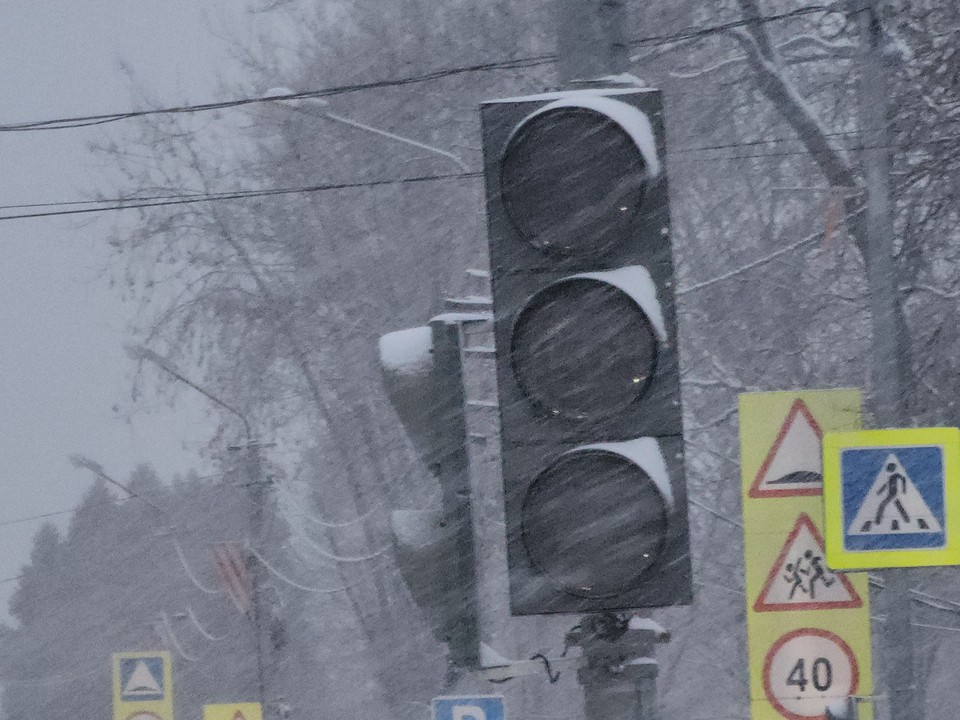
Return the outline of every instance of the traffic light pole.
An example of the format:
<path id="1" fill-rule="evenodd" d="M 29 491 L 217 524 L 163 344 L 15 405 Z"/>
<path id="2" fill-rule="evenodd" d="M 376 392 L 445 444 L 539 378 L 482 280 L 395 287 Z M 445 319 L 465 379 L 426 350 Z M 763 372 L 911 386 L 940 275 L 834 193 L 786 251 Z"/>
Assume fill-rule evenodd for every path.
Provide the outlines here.
<path id="1" fill-rule="evenodd" d="M 264 715 L 269 720 L 274 716 L 268 704 L 266 675 L 269 663 L 270 649 L 268 633 L 264 629 L 264 621 L 269 615 L 264 589 L 266 585 L 266 570 L 261 562 L 251 557 L 247 567 L 251 573 L 252 619 L 256 641 L 255 645 L 256 655 L 258 693 Z M 230 449 L 242 450 L 243 454 L 244 472 L 251 504 L 251 541 L 256 552 L 263 553 L 264 517 L 268 481 L 261 477 L 261 462 L 258 443 L 251 440 L 248 435 L 246 445 Z"/>
<path id="2" fill-rule="evenodd" d="M 907 417 L 903 394 L 896 308 L 898 290 L 894 256 L 894 237 L 892 203 L 889 178 L 891 165 L 888 137 L 888 90 L 883 52 L 884 36 L 877 0 L 866 0 L 856 5 L 861 48 L 860 113 L 862 151 L 867 197 L 866 220 L 868 256 L 866 261 L 873 332 L 872 372 L 876 418 L 881 427 L 898 427 Z M 887 619 L 884 631 L 888 668 L 888 693 L 891 720 L 919 720 L 923 713 L 915 701 L 914 647 L 909 592 L 909 570 L 895 569 L 883 572 Z"/>
<path id="3" fill-rule="evenodd" d="M 133 346 L 127 349 L 131 357 L 141 361 L 148 361 L 178 381 L 183 383 L 240 420 L 244 429 L 245 444 L 236 446 L 229 446 L 229 450 L 244 452 L 243 463 L 244 476 L 251 502 L 251 528 L 253 548 L 258 553 L 262 553 L 265 505 L 267 500 L 267 486 L 269 482 L 261 477 L 260 449 L 264 445 L 253 440 L 251 425 L 244 414 L 183 374 L 180 370 L 156 353 L 143 346 Z M 251 576 L 252 611 L 254 628 L 258 695 L 265 717 L 269 720 L 272 716 L 267 704 L 267 669 L 269 665 L 270 649 L 269 640 L 263 629 L 263 620 L 269 616 L 269 605 L 263 591 L 266 586 L 266 570 L 261 562 L 248 560 Z"/>
<path id="4" fill-rule="evenodd" d="M 579 625 L 567 635 L 567 645 L 582 647 L 584 664 L 578 671 L 578 679 L 584 689 L 584 709 L 586 720 L 658 720 L 656 685 L 658 666 L 654 657 L 654 644 L 667 641 L 668 635 L 651 621 L 637 618 L 631 622 L 620 615 L 603 614 L 584 617 Z"/>
<path id="5" fill-rule="evenodd" d="M 654 655 L 654 642 L 667 642 L 668 634 L 630 627 L 623 616 L 606 613 L 585 616 L 567 638 L 568 645 L 581 647 L 585 663 L 578 671 L 578 680 L 583 688 L 585 720 L 658 720 L 657 687 L 658 668 Z M 624 0 L 556 0 L 558 73 L 561 84 L 575 87 L 581 82 L 626 72 L 629 67 L 629 53 L 622 30 L 627 26 Z"/>
<path id="6" fill-rule="evenodd" d="M 579 80 L 591 80 L 605 76 L 626 72 L 629 65 L 629 53 L 623 32 L 627 25 L 625 0 L 555 0 L 557 13 L 557 49 L 559 78 L 562 84 L 569 84 Z"/>

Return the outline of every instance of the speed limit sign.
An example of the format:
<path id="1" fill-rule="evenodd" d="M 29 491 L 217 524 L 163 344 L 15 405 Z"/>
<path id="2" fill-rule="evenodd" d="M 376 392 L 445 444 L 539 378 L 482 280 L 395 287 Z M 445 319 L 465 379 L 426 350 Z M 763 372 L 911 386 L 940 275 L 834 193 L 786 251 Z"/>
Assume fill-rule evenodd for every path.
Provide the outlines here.
<path id="1" fill-rule="evenodd" d="M 855 655 L 846 642 L 833 633 L 817 628 L 803 628 L 788 633 L 779 638 L 767 654 L 764 665 L 764 687 L 768 700 L 782 715 L 791 720 L 810 720 L 823 717 L 827 706 L 831 701 L 848 697 L 854 694 L 859 684 L 859 672 Z"/>

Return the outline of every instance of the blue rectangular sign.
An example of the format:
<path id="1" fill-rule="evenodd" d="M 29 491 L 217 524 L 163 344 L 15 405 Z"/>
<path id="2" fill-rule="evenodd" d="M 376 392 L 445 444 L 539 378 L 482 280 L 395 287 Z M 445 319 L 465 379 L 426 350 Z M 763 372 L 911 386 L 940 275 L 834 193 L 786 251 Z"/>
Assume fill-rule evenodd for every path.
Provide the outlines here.
<path id="1" fill-rule="evenodd" d="M 452 697 L 438 697 L 433 700 L 433 714 L 434 720 L 505 720 L 504 698 L 497 696 L 464 696 Z"/>

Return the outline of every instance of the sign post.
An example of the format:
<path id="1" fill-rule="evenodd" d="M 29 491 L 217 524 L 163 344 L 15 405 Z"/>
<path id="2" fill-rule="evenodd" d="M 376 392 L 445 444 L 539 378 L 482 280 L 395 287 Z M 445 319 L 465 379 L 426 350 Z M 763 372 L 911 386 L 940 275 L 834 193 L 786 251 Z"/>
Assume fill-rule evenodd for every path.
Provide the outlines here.
<path id="1" fill-rule="evenodd" d="M 824 433 L 860 428 L 860 392 L 855 390 L 817 391 L 754 393 L 740 395 L 740 430 L 751 711 L 752 720 L 822 720 L 828 707 L 851 697 L 871 695 L 869 592 L 866 574 L 836 573 L 827 562 L 824 539 L 822 442 Z M 866 720 L 873 716 L 868 706 L 860 715 Z"/>

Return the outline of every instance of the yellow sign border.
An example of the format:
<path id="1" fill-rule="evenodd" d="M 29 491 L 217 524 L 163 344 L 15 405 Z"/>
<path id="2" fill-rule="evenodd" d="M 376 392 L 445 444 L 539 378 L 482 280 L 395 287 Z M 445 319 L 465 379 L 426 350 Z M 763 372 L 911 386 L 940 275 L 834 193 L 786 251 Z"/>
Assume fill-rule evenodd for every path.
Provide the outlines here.
<path id="1" fill-rule="evenodd" d="M 886 568 L 960 565 L 960 513 L 952 510 L 960 500 L 960 429 L 946 427 L 868 430 L 855 432 L 825 433 L 823 444 L 824 473 L 823 478 L 823 492 L 825 519 L 826 562 L 830 568 L 841 570 L 858 570 Z M 947 543 L 944 547 L 909 550 L 892 549 L 865 551 L 845 550 L 843 543 L 843 529 L 841 479 L 841 452 L 848 449 L 869 448 L 904 448 L 936 445 L 942 449 L 944 464 L 944 529 Z"/>

